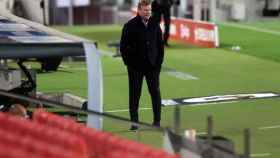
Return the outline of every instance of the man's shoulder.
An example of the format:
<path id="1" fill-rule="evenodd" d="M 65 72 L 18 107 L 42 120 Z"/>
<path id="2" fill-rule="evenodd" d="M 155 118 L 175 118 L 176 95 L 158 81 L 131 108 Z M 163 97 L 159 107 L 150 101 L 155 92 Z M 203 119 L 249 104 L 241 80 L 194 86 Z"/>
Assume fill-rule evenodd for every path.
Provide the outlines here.
<path id="1" fill-rule="evenodd" d="M 125 25 L 127 26 L 131 25 L 135 25 L 137 23 L 138 19 L 138 17 L 136 16 L 134 17 L 128 21 Z"/>

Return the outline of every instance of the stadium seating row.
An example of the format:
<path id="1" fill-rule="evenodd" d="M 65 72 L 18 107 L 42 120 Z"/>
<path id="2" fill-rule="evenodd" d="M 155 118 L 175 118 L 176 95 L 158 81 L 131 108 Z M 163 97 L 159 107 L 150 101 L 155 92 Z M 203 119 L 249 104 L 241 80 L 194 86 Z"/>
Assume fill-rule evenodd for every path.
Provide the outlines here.
<path id="1" fill-rule="evenodd" d="M 5 155 L 12 153 L 11 156 L 2 156 L 6 158 L 12 157 L 23 158 L 27 157 L 42 158 L 78 158 L 76 157 L 86 158 L 88 157 L 85 144 L 83 140 L 79 137 L 69 133 L 70 132 L 64 132 L 54 128 L 50 128 L 44 125 L 39 124 L 35 122 L 6 114 L 0 112 L 0 120 L 1 124 L 0 131 L 0 145 L 5 146 L 5 148 L 1 148 L 0 153 Z M 12 155 L 16 152 L 22 153 L 22 155 L 20 156 Z"/>
<path id="2" fill-rule="evenodd" d="M 33 114 L 33 119 L 32 121 L 2 113 L 0 113 L 0 122 L 2 122 L 2 126 L 0 128 L 0 157 L 11 158 L 79 158 L 143 158 L 141 157 L 150 158 L 179 158 L 179 156 L 170 154 L 163 150 L 155 149 L 149 146 L 133 141 L 118 137 L 106 132 L 100 131 L 90 128 L 78 123 L 74 120 L 43 111 L 44 110 L 36 110 Z"/>

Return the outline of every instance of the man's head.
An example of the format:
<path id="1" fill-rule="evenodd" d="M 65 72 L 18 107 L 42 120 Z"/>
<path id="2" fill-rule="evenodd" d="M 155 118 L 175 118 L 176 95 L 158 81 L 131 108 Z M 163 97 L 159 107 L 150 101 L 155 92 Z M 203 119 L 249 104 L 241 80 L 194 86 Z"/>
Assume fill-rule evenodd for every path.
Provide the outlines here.
<path id="1" fill-rule="evenodd" d="M 140 0 L 138 4 L 138 13 L 144 20 L 148 20 L 150 18 L 151 14 L 151 0 Z"/>

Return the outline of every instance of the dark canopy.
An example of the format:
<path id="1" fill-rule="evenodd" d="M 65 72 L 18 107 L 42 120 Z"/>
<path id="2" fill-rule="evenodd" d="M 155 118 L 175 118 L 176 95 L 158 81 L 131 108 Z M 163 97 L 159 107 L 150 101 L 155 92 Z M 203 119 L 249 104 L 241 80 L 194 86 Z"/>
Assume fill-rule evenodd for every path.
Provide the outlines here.
<path id="1" fill-rule="evenodd" d="M 0 16 L 0 58 L 3 59 L 29 58 L 42 58 L 47 57 L 70 56 L 77 56 L 84 55 L 83 41 L 79 40 L 75 40 L 61 36 L 52 34 L 48 28 L 45 32 L 44 26 L 37 27 L 28 25 L 20 22 L 13 19 L 2 16 Z"/>

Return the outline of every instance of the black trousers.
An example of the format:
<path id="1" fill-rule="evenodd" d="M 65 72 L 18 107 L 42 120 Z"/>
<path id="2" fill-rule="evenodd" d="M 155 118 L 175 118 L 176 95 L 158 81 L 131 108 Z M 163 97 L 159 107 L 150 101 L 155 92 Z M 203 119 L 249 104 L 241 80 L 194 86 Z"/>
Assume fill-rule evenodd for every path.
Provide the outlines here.
<path id="1" fill-rule="evenodd" d="M 141 96 L 142 85 L 144 77 L 145 77 L 148 87 L 149 92 L 152 100 L 153 114 L 153 123 L 159 123 L 161 119 L 161 102 L 160 87 L 159 82 L 160 68 L 150 70 L 146 71 L 140 71 L 130 67 L 127 67 L 128 72 L 129 86 L 129 107 L 130 117 L 131 121 L 138 122 L 139 120 L 138 112 L 140 96 Z"/>
<path id="2" fill-rule="evenodd" d="M 169 5 L 160 5 L 156 3 L 158 2 L 154 1 L 153 0 L 152 7 L 153 16 L 158 23 L 160 23 L 162 15 L 163 15 L 164 25 L 165 30 L 164 31 L 164 40 L 165 44 L 168 42 L 169 34 L 171 19 L 171 6 Z"/>

